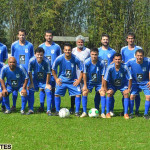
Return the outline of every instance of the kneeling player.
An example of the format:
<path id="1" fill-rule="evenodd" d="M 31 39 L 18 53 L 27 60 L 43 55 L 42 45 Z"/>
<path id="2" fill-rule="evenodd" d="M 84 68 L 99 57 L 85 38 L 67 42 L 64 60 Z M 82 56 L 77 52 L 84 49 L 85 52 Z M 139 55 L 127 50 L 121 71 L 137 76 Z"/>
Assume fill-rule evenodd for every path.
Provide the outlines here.
<path id="1" fill-rule="evenodd" d="M 101 95 L 101 108 L 102 106 L 101 112 L 101 116 L 102 118 L 106 118 L 105 113 L 105 107 L 106 99 L 104 90 L 102 86 L 102 82 L 105 69 L 104 61 L 99 58 L 98 57 L 98 49 L 96 48 L 92 48 L 90 54 L 91 57 L 87 59 L 84 63 L 84 71 L 83 75 L 84 85 L 82 91 L 83 97 L 82 95 L 82 100 L 83 112 L 81 116 L 79 117 L 85 117 L 87 114 L 87 96 L 89 92 L 92 92 L 92 90 L 95 86 L 95 91 L 99 94 Z M 95 99 L 95 109 L 96 107 L 99 111 L 99 99 Z"/>
<path id="2" fill-rule="evenodd" d="M 38 88 L 45 90 L 47 97 L 47 113 L 50 117 L 52 115 L 51 112 L 51 102 L 52 98 L 51 89 L 51 85 L 49 84 L 50 78 L 50 61 L 44 55 L 44 49 L 40 47 L 38 47 L 35 51 L 35 56 L 32 57 L 29 62 L 28 72 L 29 72 L 30 83 L 29 88 L 35 90 L 33 91 L 37 91 L 40 89 Z M 33 112 L 34 98 L 31 102 L 28 114 L 32 114 Z M 32 79 L 32 72 L 33 71 L 34 76 Z"/>
<path id="3" fill-rule="evenodd" d="M 16 59 L 14 57 L 10 57 L 8 60 L 8 65 L 6 65 L 2 68 L 1 73 L 1 78 L 0 76 L 2 88 L 2 94 L 3 96 L 6 109 L 5 114 L 7 114 L 11 113 L 10 108 L 9 98 L 9 94 L 13 92 L 14 90 L 19 91 L 21 96 L 22 102 L 21 110 L 21 114 L 25 114 L 25 108 L 27 100 L 27 92 L 26 88 L 28 81 L 28 77 L 27 73 L 23 67 L 16 64 Z M 6 85 L 4 79 L 6 76 Z"/>
<path id="4" fill-rule="evenodd" d="M 52 69 L 52 73 L 54 77 L 57 84 L 56 87 L 55 96 L 56 114 L 54 115 L 58 115 L 58 113 L 60 109 L 60 103 L 61 101 L 60 96 L 64 96 L 66 92 L 67 88 L 70 96 L 76 96 L 75 98 L 75 102 L 76 108 L 75 115 L 79 117 L 79 112 L 81 99 L 80 94 L 81 96 L 81 91 L 79 83 L 81 82 L 83 71 L 83 67 L 81 63 L 77 57 L 70 52 L 72 52 L 70 44 L 65 44 L 64 47 L 64 54 L 61 55 L 57 57 L 53 65 Z M 81 72 L 78 80 L 77 78 L 76 71 L 76 67 L 78 67 L 79 68 Z M 58 65 L 59 67 L 59 74 L 57 78 L 56 72 Z"/>
<path id="5" fill-rule="evenodd" d="M 127 66 L 121 63 L 122 58 L 121 55 L 122 54 L 116 53 L 114 56 L 114 63 L 108 66 L 108 68 L 106 70 L 104 77 L 104 88 L 106 92 L 107 90 L 107 95 L 106 104 L 107 112 L 106 116 L 109 118 L 111 118 L 110 115 L 110 104 L 113 96 L 117 90 L 120 90 L 122 93 L 124 97 L 124 117 L 125 119 L 129 119 L 128 111 L 129 101 L 129 95 L 131 88 L 132 83 L 132 79 L 131 74 Z M 128 81 L 129 79 L 129 83 Z"/>

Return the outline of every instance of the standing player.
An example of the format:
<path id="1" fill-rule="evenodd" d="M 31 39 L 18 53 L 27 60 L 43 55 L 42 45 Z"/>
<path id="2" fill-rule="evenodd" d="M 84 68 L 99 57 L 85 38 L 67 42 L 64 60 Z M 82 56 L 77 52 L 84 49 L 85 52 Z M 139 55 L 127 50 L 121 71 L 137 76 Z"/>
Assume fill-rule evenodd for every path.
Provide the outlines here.
<path id="1" fill-rule="evenodd" d="M 85 47 L 84 45 L 85 39 L 82 35 L 78 35 L 76 38 L 76 45 L 78 46 L 72 49 L 72 53 L 77 56 L 79 60 L 83 63 L 89 56 L 90 58 L 90 49 Z M 73 113 L 74 111 L 75 97 L 76 96 L 71 96 L 71 106 L 70 113 Z M 77 71 L 77 76 L 79 79 L 80 72 L 81 71 L 77 68 L 76 67 Z"/>
<path id="2" fill-rule="evenodd" d="M 66 43 L 64 46 L 64 54 L 60 55 L 55 61 L 52 68 L 52 72 L 54 77 L 57 84 L 56 86 L 55 97 L 56 114 L 57 116 L 60 109 L 60 104 L 61 100 L 60 96 L 64 96 L 66 92 L 66 89 L 68 89 L 70 97 L 71 96 L 76 96 L 75 98 L 75 102 L 76 108 L 75 115 L 79 117 L 80 104 L 81 100 L 81 92 L 80 85 L 79 85 L 81 81 L 83 72 L 83 68 L 82 64 L 76 56 L 72 54 L 71 45 Z M 76 67 L 78 67 L 79 68 L 81 72 L 79 78 L 77 78 L 76 71 Z M 55 69 L 56 71 L 59 65 L 59 73 L 58 78 Z"/>
<path id="3" fill-rule="evenodd" d="M 131 59 L 127 62 L 127 64 L 131 69 L 132 76 L 133 78 L 133 82 L 131 91 L 130 102 L 130 118 L 133 118 L 133 114 L 134 100 L 138 92 L 140 92 L 140 90 L 144 90 L 142 91 L 144 92 L 146 101 L 145 102 L 145 108 L 144 117 L 145 119 L 149 119 L 148 113 L 150 105 L 150 60 L 148 58 L 144 57 L 144 51 L 141 49 L 140 49 L 135 52 L 135 58 Z"/>
<path id="4" fill-rule="evenodd" d="M 50 79 L 50 64 L 48 58 L 44 57 L 44 49 L 40 47 L 38 47 L 35 51 L 35 56 L 32 57 L 29 62 L 28 72 L 29 72 L 30 83 L 29 88 L 31 88 L 36 91 L 40 90 L 39 89 L 39 88 L 45 91 L 47 96 L 47 113 L 50 117 L 52 115 L 51 112 L 51 101 L 52 97 L 51 90 Z M 28 115 L 33 113 L 33 111 L 34 99 L 33 102 L 29 109 Z M 34 77 L 32 79 L 32 72 L 34 73 Z"/>
<path id="5" fill-rule="evenodd" d="M 131 59 L 135 57 L 135 52 L 139 49 L 143 49 L 139 46 L 136 46 L 134 42 L 135 42 L 135 34 L 131 32 L 130 31 L 127 35 L 126 40 L 128 44 L 128 45 L 122 48 L 121 51 L 122 59 L 124 62 L 125 63 Z M 140 95 L 138 93 L 135 99 L 136 109 L 135 114 L 137 115 L 135 116 L 139 116 L 140 99 Z"/>
<path id="6" fill-rule="evenodd" d="M 99 58 L 98 57 L 98 49 L 96 48 L 92 48 L 90 54 L 91 57 L 86 60 L 85 60 L 84 64 L 84 68 L 83 77 L 84 85 L 82 91 L 83 94 L 82 99 L 83 112 L 81 116 L 79 117 L 83 117 L 87 116 L 87 96 L 89 92 L 92 92 L 92 90 L 95 86 L 95 92 L 98 92 L 100 94 L 102 102 L 101 105 L 102 108 L 101 113 L 102 118 L 106 118 L 105 113 L 105 107 L 106 99 L 104 89 L 102 85 L 104 84 L 102 84 L 105 68 L 105 66 L 104 61 Z M 99 106 L 95 106 L 97 110 L 98 109 L 99 111 Z"/>
<path id="7" fill-rule="evenodd" d="M 57 57 L 61 54 L 61 50 L 60 46 L 53 41 L 53 32 L 51 30 L 47 30 L 45 33 L 45 39 L 46 41 L 40 45 L 38 46 L 41 47 L 45 50 L 43 51 L 45 51 L 44 56 L 46 56 L 49 60 L 52 66 L 54 62 Z M 55 110 L 55 102 L 54 97 L 55 89 L 55 85 L 56 85 L 54 77 L 53 77 L 51 73 L 51 78 L 50 83 L 52 87 L 52 110 Z M 44 110 L 44 106 L 45 94 L 44 90 L 41 89 L 40 92 L 40 103 L 41 105 L 38 111 L 41 112 L 45 111 Z"/>
<path id="8" fill-rule="evenodd" d="M 99 53 L 99 57 L 103 60 L 105 61 L 106 67 L 113 62 L 113 59 L 114 55 L 116 52 L 115 50 L 109 47 L 109 35 L 104 33 L 103 33 L 101 37 L 101 43 L 102 45 L 99 49 L 98 47 Z M 114 96 L 111 102 L 111 106 L 110 111 L 111 116 L 114 116 L 113 110 L 114 106 Z M 98 102 L 99 103 L 100 103 L 100 99 L 98 94 L 97 93 L 96 98 Z"/>
<path id="9" fill-rule="evenodd" d="M 18 29 L 18 39 L 20 39 L 16 41 L 12 44 L 11 49 L 11 56 L 14 56 L 16 58 L 17 64 L 19 64 L 23 66 L 26 70 L 28 70 L 28 66 L 29 60 L 34 54 L 34 52 L 33 45 L 29 42 L 26 40 L 26 31 L 24 29 L 20 29 L 19 31 Z M 11 109 L 13 112 L 16 108 L 16 102 L 18 93 L 17 91 L 13 91 L 13 105 Z M 33 97 L 33 92 L 31 91 L 29 91 L 29 96 L 28 101 L 29 99 L 29 103 L 30 105 L 30 101 L 33 99 L 32 95 Z"/>
<path id="10" fill-rule="evenodd" d="M 107 112 L 106 116 L 107 118 L 111 118 L 110 115 L 110 105 L 112 100 L 112 96 L 114 95 L 117 90 L 120 90 L 122 93 L 124 97 L 124 117 L 125 119 L 129 119 L 128 111 L 129 101 L 129 95 L 131 88 L 132 83 L 132 79 L 131 74 L 127 66 L 121 63 L 122 59 L 121 54 L 117 53 L 114 56 L 114 63 L 108 66 L 105 73 L 104 78 L 104 88 L 106 92 L 107 90 L 107 101 L 106 99 Z"/>
<path id="11" fill-rule="evenodd" d="M 11 113 L 9 101 L 9 94 L 13 92 L 15 89 L 15 91 L 19 91 L 21 96 L 22 102 L 21 110 L 21 114 L 25 114 L 25 108 L 27 100 L 27 91 L 26 89 L 28 81 L 28 75 L 26 71 L 21 65 L 17 65 L 16 60 L 14 57 L 10 57 L 8 60 L 8 65 L 6 65 L 2 68 L 1 73 L 0 79 L 2 87 L 2 93 L 4 100 L 4 101 L 6 108 L 5 114 L 7 114 Z M 6 85 L 5 82 L 5 76 L 6 78 Z"/>

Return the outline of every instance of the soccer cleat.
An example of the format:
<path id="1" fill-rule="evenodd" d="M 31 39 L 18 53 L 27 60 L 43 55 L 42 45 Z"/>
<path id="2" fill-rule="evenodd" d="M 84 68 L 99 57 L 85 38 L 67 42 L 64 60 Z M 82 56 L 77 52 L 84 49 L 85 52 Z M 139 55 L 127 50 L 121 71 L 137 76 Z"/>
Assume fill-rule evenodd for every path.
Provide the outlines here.
<path id="1" fill-rule="evenodd" d="M 80 117 L 80 116 L 79 112 L 76 112 L 75 115 L 76 117 Z"/>
<path id="2" fill-rule="evenodd" d="M 32 110 L 29 110 L 26 114 L 26 115 L 30 115 L 34 113 Z"/>
<path id="3" fill-rule="evenodd" d="M 44 112 L 44 108 L 40 107 L 39 107 L 37 111 L 39 113 L 40 113 Z"/>
<path id="4" fill-rule="evenodd" d="M 21 115 L 25 115 L 25 111 L 23 110 L 20 111 Z"/>
<path id="5" fill-rule="evenodd" d="M 5 106 L 1 106 L 1 111 L 4 112 L 6 111 L 6 107 Z"/>
<path id="6" fill-rule="evenodd" d="M 8 114 L 12 113 L 11 112 L 11 110 L 7 110 L 3 113 Z"/>
<path id="7" fill-rule="evenodd" d="M 126 120 L 129 119 L 129 115 L 128 114 L 124 114 L 124 117 Z"/>
<path id="8" fill-rule="evenodd" d="M 129 115 L 130 120 L 131 119 L 135 118 L 134 117 L 132 113 Z"/>
<path id="9" fill-rule="evenodd" d="M 110 113 L 107 113 L 106 116 L 106 118 L 111 118 Z"/>
<path id="10" fill-rule="evenodd" d="M 146 119 L 150 119 L 149 115 L 147 114 L 146 113 L 143 117 Z"/>
<path id="11" fill-rule="evenodd" d="M 135 114 L 136 117 L 140 117 L 140 115 L 139 111 L 136 111 Z"/>
<path id="12" fill-rule="evenodd" d="M 124 112 L 122 112 L 118 115 L 123 116 L 124 116 Z"/>
<path id="13" fill-rule="evenodd" d="M 74 108 L 70 108 L 69 110 L 71 115 L 72 114 L 74 113 Z"/>
<path id="14" fill-rule="evenodd" d="M 52 116 L 52 114 L 50 110 L 48 111 L 47 112 L 48 116 Z"/>
<path id="15" fill-rule="evenodd" d="M 87 115 L 84 111 L 80 117 L 82 118 L 87 116 Z"/>
<path id="16" fill-rule="evenodd" d="M 54 115 L 55 116 L 59 116 L 59 112 L 56 111 Z"/>
<path id="17" fill-rule="evenodd" d="M 14 106 L 12 106 L 10 110 L 12 111 L 16 111 L 16 107 Z"/>
<path id="18" fill-rule="evenodd" d="M 56 110 L 57 109 L 53 108 L 52 107 L 51 112 L 55 112 Z"/>
<path id="19" fill-rule="evenodd" d="M 116 115 L 111 111 L 110 110 L 110 116 L 112 117 Z"/>
<path id="20" fill-rule="evenodd" d="M 102 118 L 106 118 L 106 116 L 103 112 L 101 115 Z"/>

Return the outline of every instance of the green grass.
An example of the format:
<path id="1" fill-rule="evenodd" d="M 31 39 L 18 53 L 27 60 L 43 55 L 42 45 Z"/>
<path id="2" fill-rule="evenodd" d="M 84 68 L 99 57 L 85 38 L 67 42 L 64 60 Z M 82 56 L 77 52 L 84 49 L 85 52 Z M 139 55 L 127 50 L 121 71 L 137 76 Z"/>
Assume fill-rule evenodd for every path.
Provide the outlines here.
<path id="1" fill-rule="evenodd" d="M 110 150 L 122 149 L 135 150 L 146 150 L 150 149 L 150 136 L 149 132 L 150 126 L 150 120 L 145 120 L 143 117 L 135 118 L 131 120 L 125 120 L 123 117 L 117 116 L 110 119 L 94 118 L 88 118 L 90 117 L 82 118 L 78 118 L 73 115 L 70 116 L 70 118 L 61 118 L 53 116 L 49 117 L 44 113 L 40 114 L 36 114 L 28 116 L 24 115 L 24 116 L 20 115 L 19 108 L 20 110 L 20 95 L 17 104 L 18 111 L 9 115 L 6 115 L 1 112 L 0 114 L 1 118 L 0 127 L 0 143 L 11 143 L 13 147 L 13 150 L 61 150 L 65 149 L 70 150 Z M 119 114 L 122 110 L 121 98 L 122 98 L 121 94 L 118 91 L 115 96 L 115 114 Z M 66 96 L 62 100 L 61 107 L 70 107 L 70 98 L 67 93 Z M 88 101 L 88 110 L 94 106 L 94 93 L 89 94 Z M 140 112 L 143 116 L 144 106 L 144 96 L 142 92 L 141 97 L 141 103 Z M 36 93 L 35 106 L 35 110 L 39 106 L 39 102 L 38 93 Z"/>

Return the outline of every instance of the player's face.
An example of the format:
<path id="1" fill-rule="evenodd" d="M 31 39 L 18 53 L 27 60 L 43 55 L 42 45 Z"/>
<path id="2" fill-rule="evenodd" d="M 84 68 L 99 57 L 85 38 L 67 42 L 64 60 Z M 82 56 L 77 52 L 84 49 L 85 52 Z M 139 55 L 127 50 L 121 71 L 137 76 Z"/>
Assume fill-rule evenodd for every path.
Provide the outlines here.
<path id="1" fill-rule="evenodd" d="M 115 65 L 117 65 L 117 66 L 121 64 L 121 60 L 122 60 L 121 56 L 115 56 L 114 59 Z"/>
<path id="2" fill-rule="evenodd" d="M 97 61 L 98 57 L 98 53 L 93 51 L 90 53 L 91 59 L 93 61 Z"/>
<path id="3" fill-rule="evenodd" d="M 18 35 L 19 41 L 24 42 L 25 40 L 25 32 L 23 32 L 19 31 Z"/>
<path id="4" fill-rule="evenodd" d="M 134 39 L 135 41 L 134 37 L 129 35 L 127 38 L 127 41 L 129 45 L 133 45 L 134 43 Z"/>
<path id="5" fill-rule="evenodd" d="M 39 53 L 38 51 L 35 55 L 38 63 L 41 63 L 43 59 L 44 55 L 44 53 L 42 52 Z"/>
<path id="6" fill-rule="evenodd" d="M 10 57 L 8 61 L 8 63 L 10 70 L 15 70 L 16 66 L 16 62 L 15 58 L 11 57 Z"/>
<path id="7" fill-rule="evenodd" d="M 47 33 L 46 32 L 45 37 L 46 42 L 51 42 L 53 40 L 53 36 L 52 33 Z"/>
<path id="8" fill-rule="evenodd" d="M 65 57 L 69 58 L 70 56 L 71 58 L 71 53 L 72 51 L 70 46 L 64 46 L 64 50 L 63 50 L 65 54 Z"/>
<path id="9" fill-rule="evenodd" d="M 80 39 L 78 40 L 77 40 L 76 44 L 79 49 L 82 49 L 84 45 L 84 41 Z"/>
<path id="10" fill-rule="evenodd" d="M 143 62 L 143 59 L 144 57 L 142 53 L 137 52 L 135 56 L 136 58 L 137 63 L 139 63 L 139 64 Z"/>
<path id="11" fill-rule="evenodd" d="M 101 42 L 103 46 L 108 46 L 109 44 L 109 38 L 105 36 L 103 38 L 102 36 Z"/>

